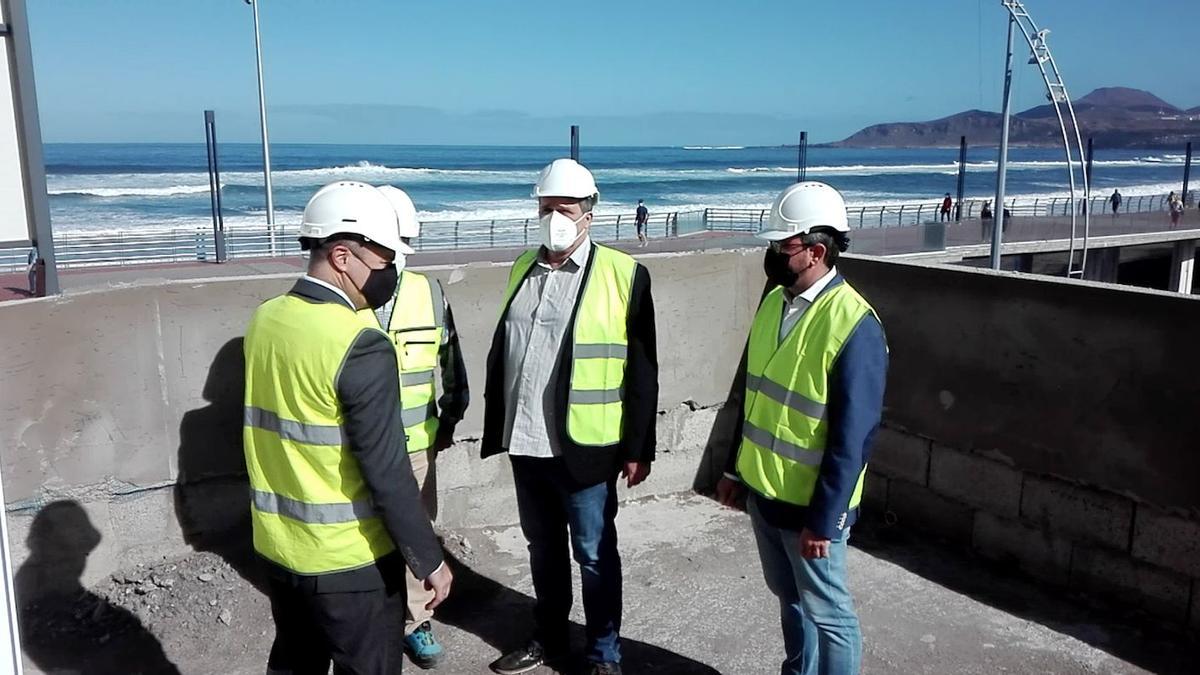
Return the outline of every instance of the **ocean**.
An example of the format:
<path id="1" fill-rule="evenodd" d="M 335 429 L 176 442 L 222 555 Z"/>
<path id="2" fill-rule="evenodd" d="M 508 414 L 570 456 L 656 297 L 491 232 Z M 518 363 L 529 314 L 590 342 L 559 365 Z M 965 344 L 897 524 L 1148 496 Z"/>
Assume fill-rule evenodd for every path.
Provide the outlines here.
<path id="1" fill-rule="evenodd" d="M 341 178 L 392 184 L 409 191 L 424 221 L 530 218 L 536 213 L 529 191 L 540 167 L 568 151 L 563 147 L 320 145 L 276 143 L 271 146 L 276 220 L 281 223 L 298 223 L 306 201 L 319 186 Z M 155 227 L 207 227 L 211 222 L 205 147 L 201 144 L 51 144 L 45 150 L 53 227 L 59 232 L 133 230 Z M 779 147 L 583 147 L 580 160 L 594 171 L 602 195 L 597 213 L 632 213 L 639 198 L 655 213 L 706 208 L 765 208 L 779 191 L 795 180 L 796 148 Z M 941 201 L 943 193 L 956 191 L 957 149 L 857 149 L 809 148 L 807 177 L 826 181 L 843 191 L 851 206 Z M 1093 195 L 1106 195 L 1118 187 L 1124 195 L 1163 194 L 1181 187 L 1184 156 L 1161 151 L 1099 150 L 1093 169 Z M 262 224 L 266 215 L 258 144 L 221 144 L 219 151 L 225 224 L 231 226 Z M 1060 150 L 1016 148 L 1010 154 L 1007 194 L 1020 200 L 1067 195 L 1067 178 Z M 968 152 L 967 197 L 986 197 L 994 193 L 996 149 L 979 147 Z"/>

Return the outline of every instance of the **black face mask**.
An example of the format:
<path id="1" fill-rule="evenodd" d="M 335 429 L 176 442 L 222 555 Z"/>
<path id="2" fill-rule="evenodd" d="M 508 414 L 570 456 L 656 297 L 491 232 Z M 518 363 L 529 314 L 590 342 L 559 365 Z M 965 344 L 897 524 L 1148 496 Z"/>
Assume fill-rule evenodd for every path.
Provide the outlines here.
<path id="1" fill-rule="evenodd" d="M 773 284 L 786 288 L 790 288 L 798 282 L 799 274 L 789 269 L 788 264 L 791 257 L 785 253 L 768 248 L 764 257 L 763 266 L 767 279 Z"/>
<path id="2" fill-rule="evenodd" d="M 372 269 L 366 281 L 360 289 L 370 309 L 377 309 L 387 304 L 395 294 L 398 283 L 398 270 L 395 263 L 390 263 L 381 269 Z"/>

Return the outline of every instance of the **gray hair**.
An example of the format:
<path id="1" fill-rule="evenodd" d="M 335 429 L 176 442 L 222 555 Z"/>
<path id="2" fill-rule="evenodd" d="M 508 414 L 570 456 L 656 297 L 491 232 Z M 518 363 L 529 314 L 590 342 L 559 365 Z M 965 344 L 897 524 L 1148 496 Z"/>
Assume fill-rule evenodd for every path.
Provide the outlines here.
<path id="1" fill-rule="evenodd" d="M 802 236 L 800 240 L 807 248 L 817 244 L 824 246 L 826 251 L 822 261 L 831 269 L 836 263 L 841 252 L 845 251 L 849 245 L 849 239 L 846 235 L 831 228 L 819 227 Z"/>

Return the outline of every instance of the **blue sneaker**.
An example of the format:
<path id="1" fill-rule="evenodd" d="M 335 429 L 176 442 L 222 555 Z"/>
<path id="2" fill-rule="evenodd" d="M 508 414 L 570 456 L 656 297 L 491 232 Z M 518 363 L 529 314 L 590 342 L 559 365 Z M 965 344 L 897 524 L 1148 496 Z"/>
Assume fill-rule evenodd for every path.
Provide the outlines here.
<path id="1" fill-rule="evenodd" d="M 404 639 L 405 649 L 414 665 L 422 669 L 431 669 L 436 667 L 444 657 L 444 650 L 433 634 L 430 623 L 426 621 Z"/>

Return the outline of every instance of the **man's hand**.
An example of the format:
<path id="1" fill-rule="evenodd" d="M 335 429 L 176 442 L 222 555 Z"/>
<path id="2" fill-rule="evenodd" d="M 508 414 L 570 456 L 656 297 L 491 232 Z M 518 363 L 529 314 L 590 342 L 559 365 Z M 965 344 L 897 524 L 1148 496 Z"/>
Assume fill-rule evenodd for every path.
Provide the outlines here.
<path id="1" fill-rule="evenodd" d="M 443 428 L 439 428 L 431 448 L 434 454 L 440 453 L 453 445 L 453 431 L 444 431 Z"/>
<path id="2" fill-rule="evenodd" d="M 443 602 L 449 595 L 453 579 L 453 576 L 448 565 L 442 564 L 438 569 L 425 580 L 424 584 L 425 590 L 430 590 L 434 592 L 434 598 L 426 605 L 426 609 L 431 611 Z"/>
<path id="3" fill-rule="evenodd" d="M 651 464 L 648 462 L 625 462 L 620 476 L 627 478 L 627 487 L 631 488 L 643 482 L 649 475 L 651 471 Z"/>
<path id="4" fill-rule="evenodd" d="M 801 533 L 800 538 L 800 544 L 802 557 L 806 559 L 827 558 L 829 554 L 830 544 L 830 539 L 817 537 L 809 528 L 804 528 Z"/>
<path id="5" fill-rule="evenodd" d="M 719 503 L 723 506 L 739 510 L 745 510 L 745 489 L 742 484 L 723 475 L 716 487 L 716 496 Z"/>

